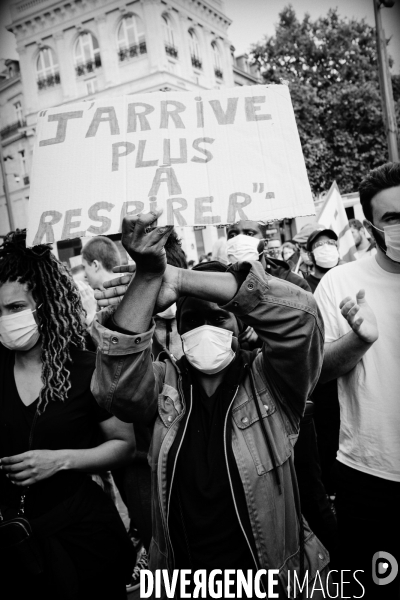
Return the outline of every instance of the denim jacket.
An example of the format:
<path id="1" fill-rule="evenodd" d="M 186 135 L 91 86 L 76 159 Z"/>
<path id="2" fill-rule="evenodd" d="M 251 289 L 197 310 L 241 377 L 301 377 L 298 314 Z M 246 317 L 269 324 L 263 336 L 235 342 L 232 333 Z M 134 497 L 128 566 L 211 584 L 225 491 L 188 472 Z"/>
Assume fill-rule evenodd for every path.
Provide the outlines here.
<path id="1" fill-rule="evenodd" d="M 286 281 L 273 277 L 266 273 L 259 262 L 251 261 L 234 264 L 230 269 L 240 286 L 234 298 L 222 308 L 233 313 L 254 329 L 263 342 L 263 348 L 256 355 L 247 374 L 234 395 L 229 412 L 232 450 L 244 489 L 254 544 L 248 541 L 257 569 L 279 569 L 280 598 L 293 597 L 292 587 L 288 589 L 288 570 L 293 585 L 293 570 L 300 577 L 300 536 L 298 494 L 293 465 L 293 448 L 298 436 L 299 424 L 306 402 L 318 379 L 323 359 L 324 332 L 322 319 L 312 294 Z M 168 455 L 190 402 L 183 395 L 181 374 L 174 361 L 152 362 L 151 343 L 154 327 L 144 333 L 128 335 L 109 330 L 104 325 L 112 311 L 108 309 L 98 314 L 90 332 L 98 345 L 96 370 L 92 382 L 92 392 L 100 405 L 124 421 L 154 423 L 152 440 L 148 458 L 152 475 L 152 509 L 153 535 L 150 551 L 150 569 L 174 569 L 173 550 L 168 529 L 169 503 L 173 481 L 167 483 L 167 465 Z M 329 561 L 328 552 L 304 522 L 304 567 L 307 572 L 309 591 L 318 570 L 322 583 L 326 577 Z M 265 431 L 270 442 L 265 444 Z M 264 432 L 258 415 L 262 416 Z M 256 548 L 256 557 L 251 547 Z M 316 591 L 312 598 L 319 597 Z"/>

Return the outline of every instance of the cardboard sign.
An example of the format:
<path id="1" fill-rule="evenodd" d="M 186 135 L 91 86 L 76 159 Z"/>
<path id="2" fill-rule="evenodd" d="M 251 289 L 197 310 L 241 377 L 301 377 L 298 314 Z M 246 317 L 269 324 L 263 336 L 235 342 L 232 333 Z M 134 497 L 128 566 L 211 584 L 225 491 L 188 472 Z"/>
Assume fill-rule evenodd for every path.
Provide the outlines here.
<path id="1" fill-rule="evenodd" d="M 83 102 L 45 110 L 39 113 L 36 144 L 33 159 L 27 243 L 33 245 L 86 236 L 118 233 L 124 215 L 135 215 L 156 208 L 164 208 L 157 225 L 196 226 L 227 224 L 243 219 L 265 221 L 314 214 L 314 207 L 288 87 L 284 84 L 220 89 L 194 92 L 160 92 Z"/>

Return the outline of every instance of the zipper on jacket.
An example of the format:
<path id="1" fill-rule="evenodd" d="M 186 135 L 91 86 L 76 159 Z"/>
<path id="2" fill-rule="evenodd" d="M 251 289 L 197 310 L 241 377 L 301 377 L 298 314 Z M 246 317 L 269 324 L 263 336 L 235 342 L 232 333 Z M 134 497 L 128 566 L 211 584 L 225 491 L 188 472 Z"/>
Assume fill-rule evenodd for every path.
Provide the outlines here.
<path id="1" fill-rule="evenodd" d="M 165 519 L 163 508 L 162 510 L 161 486 L 160 485 L 160 473 L 158 470 L 158 494 L 163 524 L 164 529 L 169 546 L 171 550 L 172 557 L 173 563 L 175 563 L 174 554 L 173 548 L 169 532 L 168 525 L 169 511 L 172 487 L 176 466 L 178 455 L 183 441 L 187 426 L 188 421 L 191 413 L 192 407 L 192 385 L 191 387 L 191 403 L 183 434 L 175 458 L 168 497 L 167 506 L 167 514 Z M 183 398 L 183 392 L 181 382 L 181 376 L 179 376 L 178 383 L 179 392 L 181 396 L 181 401 Z M 176 419 L 175 423 L 179 422 L 183 417 L 186 411 L 182 411 L 182 414 Z M 167 436 L 165 437 L 162 446 L 165 443 Z M 161 463 L 159 463 L 159 469 L 161 469 Z M 182 402 L 182 407 L 186 404 Z M 160 456 L 162 447 L 161 445 L 160 452 Z"/>
<path id="2" fill-rule="evenodd" d="M 229 482 L 233 501 L 235 510 L 238 520 L 239 524 L 247 543 L 257 571 L 258 569 L 258 565 L 248 538 L 241 521 L 239 513 L 235 499 L 229 466 L 228 455 L 227 457 L 226 435 L 226 431 L 228 416 L 233 403 L 239 390 L 239 386 L 238 386 L 226 413 L 225 417 L 224 426 L 224 433 L 223 431 L 224 439 L 224 450 L 226 463 Z M 261 584 L 265 592 L 264 584 L 261 580 Z"/>
<path id="3" fill-rule="evenodd" d="M 168 533 L 168 538 L 170 543 L 172 554 L 173 562 L 175 566 L 174 554 L 172 544 L 169 533 L 168 526 L 171 496 L 174 477 L 175 476 L 176 466 L 180 451 L 185 435 L 187 427 L 192 410 L 193 403 L 192 384 L 190 387 L 190 406 L 184 429 L 179 446 L 176 453 L 175 460 L 173 467 L 169 491 L 167 507 L 167 524 L 166 522 Z M 180 391 L 183 395 L 183 392 L 180 385 L 181 381 L 179 378 L 178 385 L 180 387 Z"/>

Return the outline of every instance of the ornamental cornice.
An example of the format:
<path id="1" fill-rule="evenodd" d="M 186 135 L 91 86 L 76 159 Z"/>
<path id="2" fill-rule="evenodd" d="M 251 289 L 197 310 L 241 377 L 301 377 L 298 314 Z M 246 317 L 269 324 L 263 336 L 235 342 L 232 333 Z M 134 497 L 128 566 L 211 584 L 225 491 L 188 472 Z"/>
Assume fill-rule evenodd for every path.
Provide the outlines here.
<path id="1" fill-rule="evenodd" d="M 94 16 L 99 7 L 109 8 L 113 4 L 108 0 L 66 0 L 51 2 L 48 0 L 25 0 L 15 5 L 12 10 L 13 21 L 7 26 L 8 31 L 12 32 L 18 41 L 31 35 L 39 36 L 48 30 L 58 26 L 64 28 L 73 25 L 76 18 L 80 22 L 90 15 Z"/>
<path id="2" fill-rule="evenodd" d="M 122 11 L 129 9 L 131 3 L 127 0 L 123 4 L 117 1 L 113 2 L 109 0 L 54 0 L 21 0 L 12 7 L 13 20 L 6 28 L 15 35 L 17 42 L 28 41 L 32 37 L 41 37 L 50 30 L 58 27 L 62 29 L 79 24 L 89 16 L 100 17 L 95 13 L 102 7 L 106 13 L 111 9 L 118 9 Z M 219 28 L 225 32 L 232 21 L 218 9 L 206 0 L 174 0 L 161 2 L 160 0 L 141 0 L 141 4 L 152 3 L 162 4 L 166 9 L 175 10 L 181 15 L 186 15 L 199 20 L 198 25 Z"/>

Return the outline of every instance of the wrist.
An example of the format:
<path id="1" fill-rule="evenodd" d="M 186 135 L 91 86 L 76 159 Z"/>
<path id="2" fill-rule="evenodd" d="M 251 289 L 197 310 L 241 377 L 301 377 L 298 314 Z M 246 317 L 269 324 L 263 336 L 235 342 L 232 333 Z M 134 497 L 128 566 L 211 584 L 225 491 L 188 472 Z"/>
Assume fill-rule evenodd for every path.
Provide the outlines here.
<path id="1" fill-rule="evenodd" d="M 137 268 L 134 277 L 137 283 L 140 280 L 145 282 L 150 283 L 153 281 L 161 281 L 163 277 L 163 272 L 157 273 L 152 273 L 147 271 L 143 269 Z"/>
<path id="2" fill-rule="evenodd" d="M 352 330 L 359 344 L 370 347 L 378 338 L 378 335 L 374 336 L 375 335 L 366 335 L 359 331 Z"/>
<path id="3" fill-rule="evenodd" d="M 61 450 L 57 451 L 57 462 L 56 460 L 57 467 L 57 471 L 70 470 L 73 468 L 72 462 L 72 458 L 69 451 L 67 450 Z"/>

